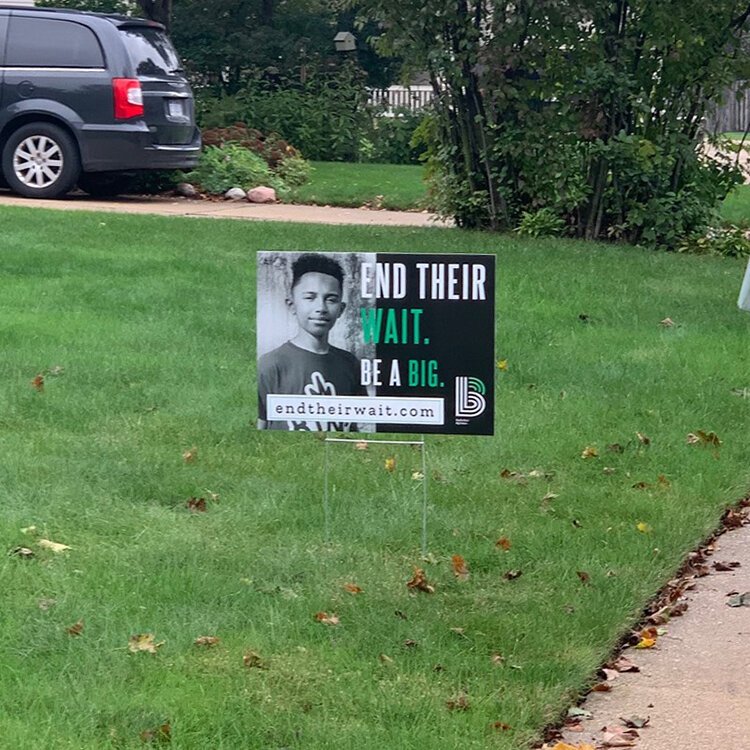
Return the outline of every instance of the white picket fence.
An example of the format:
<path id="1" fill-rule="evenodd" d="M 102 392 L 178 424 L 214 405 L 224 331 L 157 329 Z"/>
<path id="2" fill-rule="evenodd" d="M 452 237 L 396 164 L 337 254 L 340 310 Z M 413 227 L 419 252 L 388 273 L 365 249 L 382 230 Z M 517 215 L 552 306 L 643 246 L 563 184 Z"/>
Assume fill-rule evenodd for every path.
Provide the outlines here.
<path id="1" fill-rule="evenodd" d="M 417 113 L 429 105 L 434 95 L 432 87 L 428 85 L 419 85 L 405 86 L 395 85 L 384 89 L 369 89 L 368 104 L 379 109 L 382 108 L 382 114 L 387 117 L 394 117 L 399 109 Z"/>

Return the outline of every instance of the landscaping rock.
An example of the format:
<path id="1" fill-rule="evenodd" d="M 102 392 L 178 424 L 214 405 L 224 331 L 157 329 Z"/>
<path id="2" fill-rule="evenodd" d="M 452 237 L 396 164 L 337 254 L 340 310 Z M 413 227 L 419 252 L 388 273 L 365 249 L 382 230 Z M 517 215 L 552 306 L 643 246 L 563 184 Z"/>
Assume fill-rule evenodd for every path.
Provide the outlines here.
<path id="1" fill-rule="evenodd" d="M 247 200 L 253 203 L 275 203 L 277 199 L 276 192 L 273 188 L 263 186 L 259 186 L 250 190 L 247 194 Z"/>
<path id="2" fill-rule="evenodd" d="M 198 192 L 196 188 L 191 184 L 186 182 L 182 182 L 177 185 L 175 189 L 175 193 L 180 196 L 185 197 L 192 198 L 197 196 Z"/>
<path id="3" fill-rule="evenodd" d="M 235 187 L 230 189 L 224 194 L 224 198 L 230 200 L 236 201 L 245 199 L 247 194 L 241 188 Z"/>

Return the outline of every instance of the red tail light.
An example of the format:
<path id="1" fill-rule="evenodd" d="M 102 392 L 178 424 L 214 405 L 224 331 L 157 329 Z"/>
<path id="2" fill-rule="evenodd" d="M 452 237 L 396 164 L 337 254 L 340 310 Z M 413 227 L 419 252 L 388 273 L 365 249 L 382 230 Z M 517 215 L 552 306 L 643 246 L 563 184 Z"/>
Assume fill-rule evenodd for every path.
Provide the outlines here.
<path id="1" fill-rule="evenodd" d="M 128 119 L 143 116 L 144 112 L 143 97 L 141 86 L 138 79 L 124 78 L 114 78 L 112 81 L 114 101 L 114 115 L 115 119 Z"/>

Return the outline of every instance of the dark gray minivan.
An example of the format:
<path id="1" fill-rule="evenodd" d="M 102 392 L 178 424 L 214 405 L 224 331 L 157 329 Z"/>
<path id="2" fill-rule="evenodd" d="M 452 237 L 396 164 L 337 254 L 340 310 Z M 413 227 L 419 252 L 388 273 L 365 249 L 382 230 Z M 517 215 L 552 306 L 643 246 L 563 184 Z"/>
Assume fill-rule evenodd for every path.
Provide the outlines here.
<path id="1" fill-rule="evenodd" d="M 0 6 L 0 48 L 2 52 L 0 100 L 0 143 L 3 179 L 13 191 L 28 197 L 52 198 L 64 195 L 77 185 L 91 193 L 117 192 L 118 179 L 125 174 L 147 170 L 190 169 L 197 164 L 202 142 L 195 121 L 193 96 L 176 53 L 162 25 L 144 19 L 59 9 Z"/>

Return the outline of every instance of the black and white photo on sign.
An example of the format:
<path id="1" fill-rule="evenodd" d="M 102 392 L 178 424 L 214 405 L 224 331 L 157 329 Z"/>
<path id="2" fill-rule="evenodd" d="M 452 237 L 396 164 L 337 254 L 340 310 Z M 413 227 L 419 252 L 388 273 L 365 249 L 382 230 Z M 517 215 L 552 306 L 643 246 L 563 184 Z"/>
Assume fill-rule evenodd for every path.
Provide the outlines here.
<path id="1" fill-rule="evenodd" d="M 350 422 L 317 418 L 272 420 L 266 412 L 266 399 L 269 394 L 296 394 L 312 396 L 368 396 L 367 388 L 360 384 L 359 360 L 372 355 L 373 344 L 365 345 L 360 322 L 361 308 L 374 304 L 372 300 L 362 300 L 360 290 L 360 267 L 368 254 L 270 251 L 258 253 L 257 340 L 258 368 L 258 427 L 262 429 L 327 431 L 351 431 L 366 429 Z"/>

